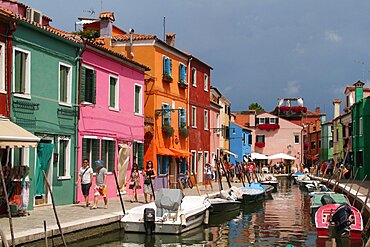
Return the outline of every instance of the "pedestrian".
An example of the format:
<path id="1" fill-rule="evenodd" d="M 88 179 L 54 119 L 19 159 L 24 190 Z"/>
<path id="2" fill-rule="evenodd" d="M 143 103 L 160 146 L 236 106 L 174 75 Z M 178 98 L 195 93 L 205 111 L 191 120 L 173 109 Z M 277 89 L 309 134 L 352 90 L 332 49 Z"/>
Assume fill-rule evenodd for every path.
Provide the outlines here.
<path id="1" fill-rule="evenodd" d="M 150 199 L 149 202 L 151 202 L 153 198 L 154 188 L 154 180 L 156 176 L 155 172 L 153 168 L 153 163 L 152 161 L 148 161 L 146 165 L 145 173 L 144 174 L 145 178 L 144 183 L 144 195 L 145 203 L 148 203 L 148 195 Z"/>
<path id="2" fill-rule="evenodd" d="M 140 181 L 140 177 L 139 173 L 138 166 L 135 162 L 132 167 L 130 178 L 129 187 L 129 189 L 133 190 L 133 195 L 131 200 L 129 201 L 134 202 L 138 202 L 137 193 L 137 189 L 141 189 Z"/>
<path id="3" fill-rule="evenodd" d="M 90 205 L 89 200 L 89 192 L 90 190 L 93 177 L 93 171 L 91 167 L 90 168 L 89 160 L 84 158 L 82 166 L 79 171 L 79 175 L 77 181 L 76 180 L 76 185 L 78 185 L 81 181 L 81 187 L 82 193 L 84 197 L 85 201 L 85 206 L 87 207 Z"/>
<path id="4" fill-rule="evenodd" d="M 210 186 L 212 191 L 213 191 L 212 178 L 212 168 L 210 164 L 208 162 L 205 167 L 205 171 L 204 182 L 206 192 L 208 191 L 207 186 L 208 185 Z"/>
<path id="5" fill-rule="evenodd" d="M 96 169 L 96 183 L 94 191 L 94 204 L 92 208 L 92 209 L 96 209 L 97 207 L 99 196 L 103 196 L 104 203 L 104 207 L 106 210 L 108 202 L 107 195 L 107 189 L 106 182 L 107 174 L 107 170 L 104 166 L 104 162 L 101 160 L 97 160 L 95 161 Z"/>

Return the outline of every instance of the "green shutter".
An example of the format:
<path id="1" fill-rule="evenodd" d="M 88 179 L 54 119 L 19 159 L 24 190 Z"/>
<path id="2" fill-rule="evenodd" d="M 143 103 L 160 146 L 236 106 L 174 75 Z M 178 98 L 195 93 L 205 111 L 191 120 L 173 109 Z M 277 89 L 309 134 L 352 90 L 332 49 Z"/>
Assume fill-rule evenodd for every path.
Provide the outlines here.
<path id="1" fill-rule="evenodd" d="M 115 96 L 116 92 L 115 91 L 116 79 L 112 77 L 110 79 L 110 105 L 108 106 L 112 107 L 116 107 L 115 104 Z"/>
<path id="2" fill-rule="evenodd" d="M 115 166 L 115 141 L 108 141 L 108 171 L 112 172 L 114 170 Z"/>
<path id="3" fill-rule="evenodd" d="M 92 83 L 92 93 L 91 91 L 92 97 L 92 103 L 95 104 L 96 104 L 96 72 L 97 71 L 93 70 Z"/>
<path id="4" fill-rule="evenodd" d="M 15 76 L 15 87 L 14 89 L 15 93 L 19 93 L 22 91 L 20 90 L 21 84 L 21 53 L 17 51 L 15 51 L 15 72 L 14 70 Z"/>
<path id="5" fill-rule="evenodd" d="M 59 176 L 63 176 L 67 175 L 65 174 L 66 168 L 65 170 L 66 160 L 66 152 L 67 141 L 63 140 L 62 139 L 59 143 L 59 161 L 58 174 Z"/>
<path id="6" fill-rule="evenodd" d="M 135 88 L 135 113 L 140 113 L 140 95 L 141 87 L 136 85 Z"/>
<path id="7" fill-rule="evenodd" d="M 92 139 L 91 142 L 92 142 L 92 146 L 91 150 L 92 154 L 91 156 L 92 158 L 91 163 L 94 171 L 96 171 L 95 161 L 100 159 L 100 155 L 99 151 L 100 145 L 100 140 L 96 139 Z"/>
<path id="8" fill-rule="evenodd" d="M 88 143 L 87 139 L 83 138 L 82 141 L 82 159 L 90 159 L 88 152 Z"/>
<path id="9" fill-rule="evenodd" d="M 106 165 L 107 162 L 107 151 L 108 147 L 107 142 L 109 141 L 103 140 L 102 139 L 101 148 L 101 160 L 103 160 Z"/>
<path id="10" fill-rule="evenodd" d="M 60 79 L 59 77 L 60 83 L 59 88 L 60 92 L 60 96 L 59 100 L 62 102 L 67 102 L 67 70 L 68 68 L 64 66 L 61 65 L 60 68 Z"/>
<path id="11" fill-rule="evenodd" d="M 138 143 L 138 165 L 139 169 L 143 169 L 144 167 L 144 144 L 142 143 Z"/>
<path id="12" fill-rule="evenodd" d="M 82 102 L 86 101 L 86 96 L 85 98 L 86 90 L 85 92 L 86 84 L 86 68 L 84 67 L 83 66 L 81 70 L 80 85 L 80 102 Z"/>

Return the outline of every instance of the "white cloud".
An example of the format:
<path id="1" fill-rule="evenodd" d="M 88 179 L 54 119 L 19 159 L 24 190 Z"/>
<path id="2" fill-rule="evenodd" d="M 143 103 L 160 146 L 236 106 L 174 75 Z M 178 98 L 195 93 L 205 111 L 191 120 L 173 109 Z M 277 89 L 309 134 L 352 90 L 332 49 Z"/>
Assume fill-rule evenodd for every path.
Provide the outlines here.
<path id="1" fill-rule="evenodd" d="M 293 51 L 299 54 L 304 54 L 305 52 L 305 50 L 300 43 L 297 43 L 295 49 L 294 47 Z"/>
<path id="2" fill-rule="evenodd" d="M 342 41 L 342 37 L 335 31 L 331 31 L 327 30 L 326 32 L 325 30 L 325 39 L 332 42 L 337 43 L 341 42 Z"/>
<path id="3" fill-rule="evenodd" d="M 289 81 L 288 83 L 287 81 L 286 87 L 284 89 L 285 93 L 289 95 L 295 95 L 299 93 L 300 91 L 300 85 L 298 81 Z"/>
<path id="4" fill-rule="evenodd" d="M 233 90 L 233 86 L 229 86 L 225 87 L 224 91 L 225 93 Z"/>

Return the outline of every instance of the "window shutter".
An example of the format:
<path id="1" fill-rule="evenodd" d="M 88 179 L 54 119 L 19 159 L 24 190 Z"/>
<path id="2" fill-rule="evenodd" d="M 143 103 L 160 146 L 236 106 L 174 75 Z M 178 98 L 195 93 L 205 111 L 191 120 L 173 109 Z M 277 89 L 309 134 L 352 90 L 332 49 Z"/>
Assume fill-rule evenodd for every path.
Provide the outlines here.
<path id="1" fill-rule="evenodd" d="M 166 105 L 164 104 L 162 104 L 162 125 L 164 125 L 165 119 L 166 109 Z"/>
<path id="2" fill-rule="evenodd" d="M 108 141 L 108 171 L 113 171 L 115 167 L 115 141 Z"/>
<path id="3" fill-rule="evenodd" d="M 180 80 L 184 82 L 186 81 L 186 67 L 185 66 L 181 64 L 180 70 L 181 68 L 180 74 L 181 72 Z"/>
<path id="4" fill-rule="evenodd" d="M 92 139 L 92 146 L 91 150 L 92 156 L 91 154 L 92 160 L 90 161 L 92 165 L 94 171 L 96 171 L 95 161 L 100 159 L 100 140 L 96 139 Z"/>
<path id="5" fill-rule="evenodd" d="M 22 53 L 17 51 L 15 51 L 15 72 L 14 70 L 15 76 L 15 85 L 14 92 L 16 93 L 20 93 L 21 91 L 21 79 L 22 61 Z"/>
<path id="6" fill-rule="evenodd" d="M 101 147 L 101 159 L 105 162 L 103 163 L 107 163 L 107 149 L 108 147 L 107 142 L 106 140 L 102 140 Z"/>
<path id="7" fill-rule="evenodd" d="M 95 104 L 96 104 L 96 72 L 97 71 L 93 70 L 92 83 L 92 103 Z"/>
<path id="8" fill-rule="evenodd" d="M 265 124 L 269 124 L 269 118 L 267 116 L 265 119 Z"/>
<path id="9" fill-rule="evenodd" d="M 170 73 L 170 60 L 167 58 L 164 59 L 165 63 L 164 61 L 165 67 L 165 69 L 164 74 L 165 74 L 169 75 Z"/>
<path id="10" fill-rule="evenodd" d="M 173 76 L 172 75 L 172 60 L 171 59 L 167 59 L 169 60 L 169 75 Z"/>
<path id="11" fill-rule="evenodd" d="M 181 110 L 182 114 L 181 119 L 181 124 L 182 122 L 185 127 L 186 125 L 186 110 L 184 109 Z"/>
<path id="12" fill-rule="evenodd" d="M 169 156 L 163 156 L 163 166 L 164 164 L 162 172 L 163 174 L 167 174 L 168 172 L 169 160 Z"/>
<path id="13" fill-rule="evenodd" d="M 275 118 L 275 123 L 278 124 L 279 124 L 279 118 Z"/>
<path id="14" fill-rule="evenodd" d="M 84 67 L 83 66 L 81 70 L 80 87 L 80 102 L 82 102 L 86 101 L 85 95 L 86 93 L 86 68 Z"/>
<path id="15" fill-rule="evenodd" d="M 142 143 L 138 143 L 138 165 L 139 169 L 143 169 L 144 167 L 144 144 Z"/>
<path id="16" fill-rule="evenodd" d="M 166 57 L 163 56 L 162 65 L 162 73 L 163 75 L 166 74 Z"/>

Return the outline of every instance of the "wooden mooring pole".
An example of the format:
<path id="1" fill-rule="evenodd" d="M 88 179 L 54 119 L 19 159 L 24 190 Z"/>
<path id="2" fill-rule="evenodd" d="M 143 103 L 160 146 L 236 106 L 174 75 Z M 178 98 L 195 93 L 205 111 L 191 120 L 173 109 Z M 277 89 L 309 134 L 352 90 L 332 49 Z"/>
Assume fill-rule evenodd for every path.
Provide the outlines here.
<path id="1" fill-rule="evenodd" d="M 338 186 L 342 176 L 343 171 L 340 171 L 339 177 L 335 183 L 333 188 L 333 192 L 335 192 L 336 187 Z"/>
<path id="2" fill-rule="evenodd" d="M 323 174 L 322 173 L 321 182 L 322 183 L 325 176 L 327 172 L 328 168 L 327 166 Z"/>
<path id="3" fill-rule="evenodd" d="M 355 173 L 355 175 L 352 180 L 350 188 L 347 194 L 349 194 L 351 192 L 354 182 L 355 179 L 357 175 L 357 173 L 359 169 L 358 167 Z"/>
<path id="4" fill-rule="evenodd" d="M 1 240 L 0 244 L 2 242 L 4 247 L 9 247 L 8 241 L 7 240 L 5 234 L 1 228 L 0 229 L 0 236 Z"/>
<path id="5" fill-rule="evenodd" d="M 48 247 L 48 243 L 47 232 L 46 222 L 44 219 L 44 231 L 45 243 L 45 247 Z"/>
<path id="6" fill-rule="evenodd" d="M 198 184 L 197 180 L 196 175 L 193 171 L 192 173 L 195 183 L 195 184 L 199 197 L 201 194 Z"/>
<path id="7" fill-rule="evenodd" d="M 361 187 L 361 186 L 367 177 L 367 175 L 365 175 L 365 176 L 361 182 L 358 188 L 354 197 L 354 199 L 352 205 L 353 207 L 355 204 L 355 202 L 357 198 L 358 193 Z"/>
<path id="8" fill-rule="evenodd" d="M 52 202 L 53 208 L 54 213 L 59 230 L 64 246 L 67 247 L 67 246 L 62 230 L 59 219 L 57 213 L 56 209 L 53 195 L 50 184 L 44 171 L 42 171 L 44 176 L 45 181 L 48 189 L 49 190 Z"/>
<path id="9" fill-rule="evenodd" d="M 113 172 L 114 176 L 117 189 L 120 199 L 121 209 L 122 207 L 123 215 L 127 214 L 125 213 L 125 209 L 121 194 L 117 177 L 115 170 L 113 170 Z M 154 195 L 154 189 L 153 191 L 153 197 Z M 155 200 L 155 197 L 154 198 Z"/>

